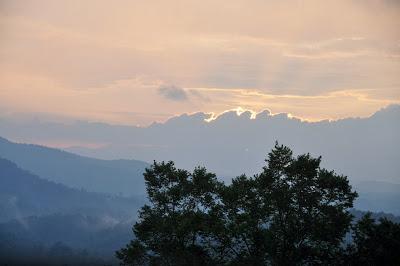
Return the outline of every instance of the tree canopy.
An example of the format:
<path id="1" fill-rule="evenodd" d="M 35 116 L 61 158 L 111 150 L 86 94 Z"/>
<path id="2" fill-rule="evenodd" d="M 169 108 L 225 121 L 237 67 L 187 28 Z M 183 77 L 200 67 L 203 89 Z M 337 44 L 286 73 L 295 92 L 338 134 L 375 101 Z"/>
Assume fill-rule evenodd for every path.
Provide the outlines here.
<path id="1" fill-rule="evenodd" d="M 192 172 L 176 168 L 173 162 L 156 162 L 144 173 L 149 201 L 141 210 L 133 230 L 136 239 L 116 253 L 123 265 L 295 265 L 336 264 L 346 259 L 345 254 L 354 254 L 360 251 L 352 246 L 347 247 L 344 243 L 345 235 L 352 229 L 352 216 L 349 211 L 357 194 L 352 188 L 346 176 L 340 175 L 320 167 L 321 158 L 314 158 L 308 154 L 294 156 L 290 148 L 277 143 L 266 159 L 266 164 L 260 173 L 251 177 L 244 175 L 234 178 L 229 186 L 218 180 L 215 174 L 210 173 L 204 168 L 198 167 Z"/>
<path id="2" fill-rule="evenodd" d="M 385 218 L 380 218 L 378 222 L 371 218 L 371 214 L 368 213 L 355 224 L 353 232 L 353 243 L 349 247 L 347 256 L 350 263 L 354 265 L 400 265 L 400 224 L 392 222 Z"/>

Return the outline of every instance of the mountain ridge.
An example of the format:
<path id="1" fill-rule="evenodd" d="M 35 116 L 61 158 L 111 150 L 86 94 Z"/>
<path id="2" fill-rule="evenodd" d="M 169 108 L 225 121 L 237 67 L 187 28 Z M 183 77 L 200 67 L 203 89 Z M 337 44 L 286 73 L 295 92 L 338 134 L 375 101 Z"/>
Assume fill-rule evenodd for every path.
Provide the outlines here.
<path id="1" fill-rule="evenodd" d="M 22 168 L 31 172 L 43 178 L 75 188 L 83 188 L 89 191 L 127 195 L 144 195 L 144 188 L 143 173 L 145 168 L 149 166 L 147 163 L 136 160 L 103 160 L 91 158 L 73 154 L 66 151 L 37 145 L 13 143 L 1 137 L 0 142 L 0 157 L 14 162 Z"/>
<path id="2" fill-rule="evenodd" d="M 60 213 L 69 214 L 83 213 L 97 216 L 108 217 L 112 220 L 128 220 L 136 217 L 136 210 L 144 203 L 144 198 L 129 198 L 114 196 L 113 195 L 86 191 L 68 187 L 42 178 L 18 167 L 16 164 L 6 159 L 0 158 L 0 223 L 12 219 L 18 219 L 29 216 L 36 215 L 48 215 Z"/>

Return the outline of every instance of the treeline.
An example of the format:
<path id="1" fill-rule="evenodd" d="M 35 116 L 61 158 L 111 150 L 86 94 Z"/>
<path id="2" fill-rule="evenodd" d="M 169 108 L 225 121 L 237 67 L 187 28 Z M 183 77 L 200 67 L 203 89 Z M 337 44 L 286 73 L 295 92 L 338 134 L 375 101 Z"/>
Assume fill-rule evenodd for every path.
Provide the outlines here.
<path id="1" fill-rule="evenodd" d="M 75 249 L 61 242 L 57 242 L 50 246 L 46 246 L 39 242 L 32 242 L 31 240 L 23 239 L 17 239 L 10 235 L 4 235 L 0 234 L 1 239 L 0 244 L 0 259 L 1 265 L 25 265 L 58 266 L 74 265 L 89 266 L 96 265 L 111 265 L 112 261 L 107 260 L 92 256 L 84 249 Z"/>
<path id="2" fill-rule="evenodd" d="M 45 246 L 50 246 L 60 241 L 73 248 L 88 250 L 91 254 L 103 257 L 112 256 L 112 251 L 118 248 L 130 239 L 127 235 L 130 231 L 130 227 L 127 221 L 121 222 L 114 220 L 109 221 L 110 217 L 100 217 L 88 216 L 80 214 L 73 215 L 57 214 L 37 217 L 36 216 L 26 217 L 12 220 L 5 223 L 0 223 L 0 246 L 5 246 L 20 245 L 17 243 L 39 243 Z"/>
<path id="3" fill-rule="evenodd" d="M 144 174 L 149 202 L 141 209 L 139 219 L 133 227 L 135 238 L 126 247 L 117 252 L 117 256 L 123 265 L 329 265 L 400 265 L 400 225 L 384 218 L 376 222 L 369 214 L 356 221 L 350 211 L 357 194 L 350 185 L 346 177 L 320 167 L 321 158 L 313 158 L 308 153 L 295 157 L 288 147 L 276 144 L 274 149 L 270 152 L 261 173 L 251 177 L 243 175 L 233 179 L 229 186 L 221 182 L 204 168 L 197 168 L 192 172 L 176 168 L 173 162 L 154 163 Z"/>

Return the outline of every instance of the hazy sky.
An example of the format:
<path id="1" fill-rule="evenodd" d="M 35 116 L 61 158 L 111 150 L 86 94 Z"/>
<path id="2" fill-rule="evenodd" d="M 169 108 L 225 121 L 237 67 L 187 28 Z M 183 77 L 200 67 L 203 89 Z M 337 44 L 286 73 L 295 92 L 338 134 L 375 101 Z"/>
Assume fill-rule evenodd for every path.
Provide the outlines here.
<path id="1" fill-rule="evenodd" d="M 329 1 L 221 1 L 215 0 L 183 1 L 86 1 L 34 1 L 0 0 L 0 116 L 29 113 L 127 124 L 144 124 L 165 119 L 172 115 L 194 111 L 217 112 L 239 107 L 257 111 L 268 108 L 274 112 L 287 112 L 306 119 L 319 119 L 369 115 L 381 107 L 400 101 L 400 3 L 394 0 L 380 1 L 365 0 Z"/>

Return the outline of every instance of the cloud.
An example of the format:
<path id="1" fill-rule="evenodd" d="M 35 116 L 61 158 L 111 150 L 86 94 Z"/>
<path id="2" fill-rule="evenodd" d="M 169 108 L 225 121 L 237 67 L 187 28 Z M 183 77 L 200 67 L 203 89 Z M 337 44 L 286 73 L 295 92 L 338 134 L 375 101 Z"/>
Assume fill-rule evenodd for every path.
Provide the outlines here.
<path id="1" fill-rule="evenodd" d="M 400 130 L 398 119 L 400 112 L 400 105 L 391 105 L 369 117 L 356 119 L 352 118 L 317 122 L 303 121 L 287 113 L 282 113 L 274 109 L 261 112 L 250 111 L 246 108 L 238 108 L 212 114 L 198 112 L 176 116 L 163 123 L 159 123 L 140 128 L 136 127 L 83 122 L 68 124 L 39 122 L 35 120 L 28 124 L 14 123 L 5 118 L 0 124 L 0 135 L 17 141 L 44 144 L 59 147 L 66 144 L 75 144 L 81 146 L 80 152 L 75 147 L 74 151 L 87 156 L 112 159 L 121 158 L 133 158 L 150 162 L 154 160 L 172 160 L 188 170 L 198 165 L 205 165 L 210 170 L 217 173 L 221 177 L 229 177 L 241 173 L 251 174 L 261 169 L 264 157 L 276 140 L 293 148 L 299 153 L 308 152 L 317 156 L 321 155 L 328 164 L 322 165 L 339 173 L 347 175 L 354 180 L 382 180 L 400 182 L 399 175 L 400 167 L 398 163 L 400 139 L 398 137 Z M 94 148 L 96 143 L 101 148 Z"/>
<path id="2" fill-rule="evenodd" d="M 193 96 L 200 101 L 205 102 L 209 102 L 212 100 L 209 97 L 203 94 L 199 91 L 195 89 L 191 89 L 187 91 Z"/>
<path id="3" fill-rule="evenodd" d="M 229 4 L 209 0 L 201 1 L 189 1 L 183 7 L 179 1 L 139 1 L 110 3 L 102 0 L 88 0 L 78 6 L 69 1 L 32 1 L 4 0 L 0 14 L 1 33 L 0 88 L 0 105 L 4 112 L 35 113 L 48 113 L 114 123 L 150 124 L 154 121 L 163 121 L 168 114 L 203 111 L 208 112 L 220 112 L 240 106 L 260 110 L 267 107 L 280 112 L 289 112 L 304 118 L 319 119 L 369 115 L 374 110 L 390 103 L 400 102 L 399 80 L 400 52 L 400 21 L 398 17 L 400 6 L 396 1 L 337 1 L 328 3 L 317 1 L 257 1 L 239 0 Z M 365 97 L 354 100 L 354 96 L 332 93 L 358 89 Z M 162 84 L 178 84 L 182 87 L 166 86 L 160 88 Z M 263 98 L 249 92 L 263 93 Z"/>
<path id="4" fill-rule="evenodd" d="M 163 86 L 159 87 L 158 91 L 159 95 L 160 95 L 169 100 L 176 101 L 186 101 L 188 100 L 188 96 L 185 90 L 182 88 L 173 85 L 171 86 Z"/>

